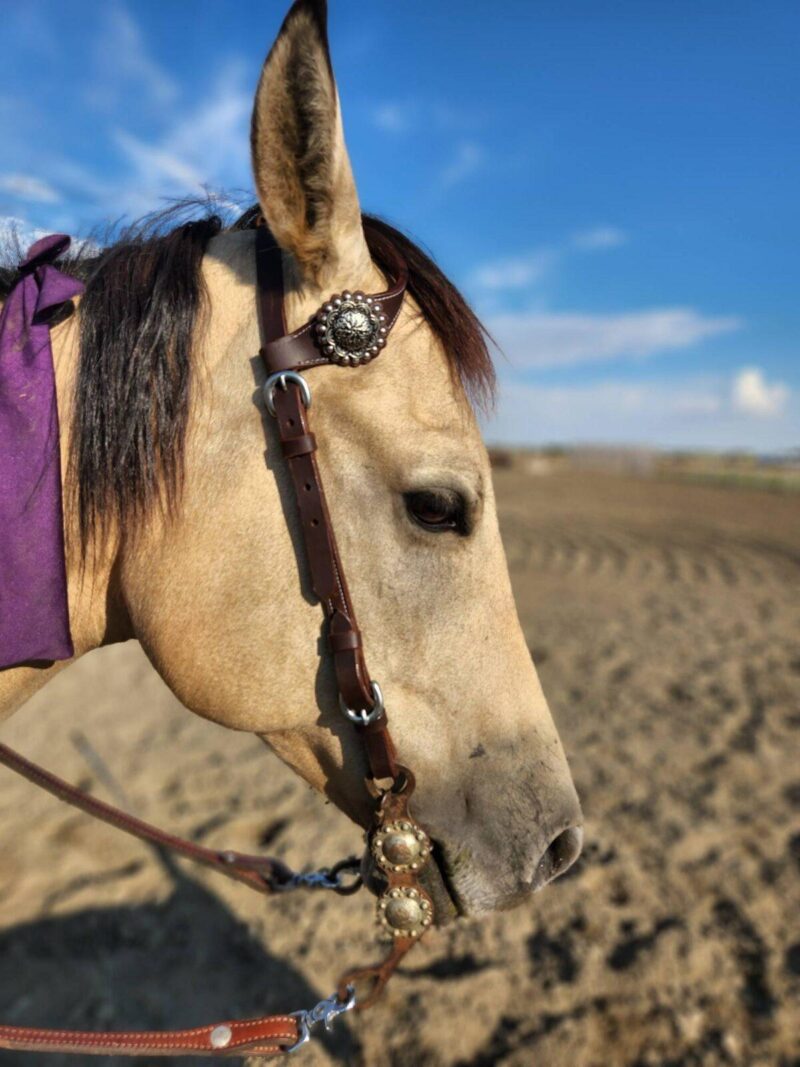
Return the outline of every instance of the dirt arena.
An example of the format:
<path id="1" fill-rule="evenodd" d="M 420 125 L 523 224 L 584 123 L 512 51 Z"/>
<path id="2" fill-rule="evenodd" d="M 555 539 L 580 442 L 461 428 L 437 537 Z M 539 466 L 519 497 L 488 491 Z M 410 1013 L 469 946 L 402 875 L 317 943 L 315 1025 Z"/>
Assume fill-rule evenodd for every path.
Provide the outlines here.
<path id="1" fill-rule="evenodd" d="M 586 849 L 571 873 L 516 912 L 443 930 L 413 954 L 379 1006 L 363 1018 L 340 1020 L 334 1033 L 297 1056 L 299 1064 L 379 1067 L 627 1067 L 730 1064 L 751 1067 L 798 1067 L 800 1051 L 800 495 L 714 488 L 585 472 L 549 473 L 520 461 L 495 473 L 504 535 L 523 625 L 568 752 L 586 816 Z M 265 902 L 238 885 L 167 859 L 63 806 L 0 769 L 0 1019 L 9 1023 L 94 1028 L 187 1026 L 231 1015 L 310 1006 L 332 990 L 341 967 L 372 958 L 371 899 L 300 895 Z M 307 857 L 325 863 L 360 848 L 359 834 L 296 780 L 256 741 L 197 720 L 176 704 L 133 644 L 92 655 L 59 677 L 0 731 L 0 738 L 108 797 L 75 732 L 85 733 L 141 815 L 212 846 L 271 851 L 300 866 Z M 84 1059 L 0 1053 L 0 1065 L 56 1066 Z"/>

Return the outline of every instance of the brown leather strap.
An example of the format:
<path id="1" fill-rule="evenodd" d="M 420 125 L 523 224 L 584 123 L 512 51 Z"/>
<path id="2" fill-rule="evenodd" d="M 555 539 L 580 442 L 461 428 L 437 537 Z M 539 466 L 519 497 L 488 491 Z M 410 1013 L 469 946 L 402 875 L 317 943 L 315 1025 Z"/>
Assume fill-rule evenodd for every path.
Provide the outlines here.
<path id="1" fill-rule="evenodd" d="M 282 252 L 271 232 L 262 221 L 255 230 L 256 250 L 257 300 L 262 346 L 273 343 L 287 335 L 284 311 L 284 295 Z M 272 372 L 268 367 L 268 374 Z"/>
<path id="2" fill-rule="evenodd" d="M 284 389 L 275 389 L 274 404 L 279 434 L 294 487 L 303 537 L 314 590 L 328 619 L 328 631 L 338 689 L 345 704 L 355 711 L 372 709 L 374 703 L 371 679 L 366 664 L 362 642 L 333 529 L 315 454 L 316 442 L 308 427 L 308 417 L 299 386 L 289 381 Z M 357 726 L 364 739 L 372 776 L 377 779 L 396 779 L 400 773 L 385 714 L 378 721 L 365 727 Z"/>
<path id="3" fill-rule="evenodd" d="M 316 439 L 309 429 L 308 415 L 299 385 L 289 380 L 273 390 L 272 397 L 283 455 L 292 477 L 313 588 L 328 619 L 328 633 L 339 693 L 346 706 L 356 712 L 369 711 L 374 707 L 373 687 L 323 488 L 316 456 Z M 258 303 L 262 335 L 262 355 L 269 375 L 291 370 L 295 371 L 331 362 L 316 346 L 311 323 L 285 336 L 282 254 L 268 229 L 262 225 L 256 231 Z M 380 719 L 365 726 L 355 726 L 362 733 L 373 779 L 397 780 L 400 770 L 385 713 Z M 396 278 L 389 290 L 372 298 L 386 313 L 390 328 L 399 313 L 405 290 L 407 271 L 399 260 Z M 342 368 L 345 374 L 353 368 Z"/>
<path id="4" fill-rule="evenodd" d="M 244 1053 L 271 1056 L 291 1051 L 298 1041 L 307 1039 L 309 1026 L 320 1020 L 312 1013 L 300 1012 L 295 1015 L 266 1016 L 244 1021 L 227 1021 L 179 1031 L 112 1031 L 98 1032 L 0 1025 L 0 1048 L 27 1051 L 135 1056 L 240 1055 Z M 291 885 L 298 877 L 302 884 L 315 884 L 312 876 L 297 876 L 288 866 L 276 859 L 239 853 L 231 850 L 211 850 L 161 830 L 78 789 L 4 745 L 0 744 L 0 763 L 56 797 L 85 812 L 142 840 L 178 853 L 265 894 L 270 894 Z M 351 861 L 345 861 L 332 869 L 328 888 L 339 870 L 353 866 Z M 335 1007 L 332 1014 L 345 1010 L 349 997 L 347 991 L 340 1005 Z M 349 893 L 358 887 L 360 880 L 351 886 L 338 888 L 337 892 Z"/>
<path id="5" fill-rule="evenodd" d="M 254 1020 L 230 1021 L 179 1031 L 121 1031 L 101 1032 L 46 1029 L 0 1025 L 0 1048 L 24 1051 L 79 1053 L 84 1055 L 163 1056 L 218 1056 L 250 1054 L 269 1056 L 287 1052 L 299 1039 L 297 1020 L 291 1016 L 264 1016 Z"/>
<path id="6" fill-rule="evenodd" d="M 266 225 L 261 224 L 256 231 L 256 256 L 259 312 L 262 329 L 262 355 L 268 374 L 289 370 L 302 370 L 334 362 L 319 349 L 315 336 L 313 320 L 287 335 L 283 306 L 283 280 L 282 253 Z M 407 266 L 396 252 L 392 284 L 385 292 L 372 296 L 373 302 L 387 317 L 387 334 L 395 323 L 401 309 L 407 285 Z"/>
<path id="7" fill-rule="evenodd" d="M 298 1040 L 300 1036 L 296 1017 L 283 1015 L 211 1024 L 188 1030 L 145 1032 L 91 1032 L 0 1025 L 0 1048 L 28 1051 L 114 1055 L 182 1056 L 187 1055 L 239 1055 L 243 1053 L 271 1056 L 287 1052 Z M 78 789 L 0 743 L 0 763 L 65 802 L 139 839 L 170 850 L 211 868 L 264 894 L 271 894 L 290 882 L 295 873 L 279 860 L 224 850 L 211 850 L 161 830 Z"/>
<path id="8" fill-rule="evenodd" d="M 87 813 L 139 839 L 175 852 L 193 861 L 211 868 L 264 894 L 270 894 L 291 879 L 294 872 L 278 859 L 244 854 L 229 850 L 212 850 L 168 833 L 114 807 L 78 789 L 4 745 L 0 743 L 0 762 L 54 796 Z"/>

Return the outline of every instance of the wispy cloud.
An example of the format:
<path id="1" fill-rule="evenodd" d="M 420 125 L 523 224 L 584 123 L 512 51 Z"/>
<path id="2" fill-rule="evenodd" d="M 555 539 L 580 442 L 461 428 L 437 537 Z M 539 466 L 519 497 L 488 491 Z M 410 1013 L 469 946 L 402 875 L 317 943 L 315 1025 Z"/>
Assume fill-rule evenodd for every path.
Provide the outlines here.
<path id="1" fill-rule="evenodd" d="M 535 248 L 525 253 L 492 260 L 476 268 L 470 280 L 472 287 L 495 294 L 531 288 L 540 282 L 560 264 L 569 255 L 582 252 L 606 251 L 618 247 L 627 241 L 627 235 L 617 227 L 599 226 L 590 229 L 579 231 L 550 245 Z"/>
<path id="2" fill-rule="evenodd" d="M 122 129 L 114 130 L 114 140 L 135 168 L 136 175 L 145 180 L 145 190 L 170 189 L 177 185 L 188 191 L 196 191 L 202 184 L 202 175 L 193 168 L 186 160 L 181 158 L 167 147 L 148 143 L 137 138 Z"/>
<path id="3" fill-rule="evenodd" d="M 413 108 L 408 104 L 393 102 L 385 102 L 373 108 L 371 114 L 373 124 L 381 131 L 392 134 L 405 134 L 412 129 L 414 122 Z"/>
<path id="4" fill-rule="evenodd" d="M 447 101 L 426 99 L 410 96 L 399 99 L 388 99 L 371 108 L 369 114 L 372 124 L 382 132 L 392 135 L 404 135 L 414 131 L 428 130 L 437 134 L 466 135 L 486 125 L 487 115 L 478 113 L 475 109 L 460 108 Z"/>
<path id="5" fill-rule="evenodd" d="M 733 316 L 706 316 L 692 308 L 656 308 L 615 314 L 595 314 L 576 312 L 528 312 L 499 314 L 489 318 L 487 326 L 503 352 L 515 368 L 553 368 L 617 359 L 639 359 L 672 350 L 686 348 L 708 338 L 732 332 L 742 327 L 741 320 Z"/>
<path id="6" fill-rule="evenodd" d="M 172 104 L 178 96 L 178 88 L 174 79 L 151 55 L 138 24 L 123 3 L 117 0 L 100 8 L 100 23 L 94 47 L 94 70 L 91 81 L 84 91 L 84 97 L 91 106 L 103 111 L 111 111 L 117 104 L 122 94 L 129 97 L 132 90 L 136 91 L 138 101 L 163 107 Z"/>
<path id="7" fill-rule="evenodd" d="M 447 102 L 410 96 L 399 99 L 388 99 L 368 108 L 367 115 L 372 125 L 388 137 L 407 139 L 413 134 L 418 145 L 435 145 L 437 155 L 444 160 L 433 177 L 432 190 L 440 192 L 451 189 L 467 179 L 480 169 L 485 159 L 485 150 L 475 136 L 485 122 L 473 112 L 462 111 Z"/>
<path id="8" fill-rule="evenodd" d="M 476 270 L 471 278 L 471 284 L 481 289 L 495 291 L 527 288 L 539 282 L 549 271 L 558 257 L 558 253 L 555 249 L 541 248 L 524 255 L 491 261 Z"/>
<path id="9" fill-rule="evenodd" d="M 252 101 L 251 88 L 247 85 L 243 64 L 233 61 L 219 71 L 207 94 L 187 107 L 174 106 L 165 110 L 162 132 L 147 140 L 120 124 L 110 130 L 110 150 L 116 149 L 123 161 L 123 173 L 114 181 L 100 180 L 80 166 L 64 159 L 54 164 L 54 174 L 73 187 L 80 186 L 91 198 L 101 213 L 116 217 L 122 214 L 135 216 L 155 209 L 166 199 L 203 195 L 210 189 L 240 189 L 250 187 L 248 123 Z"/>
<path id="10" fill-rule="evenodd" d="M 733 408 L 744 414 L 763 418 L 779 416 L 784 410 L 790 395 L 788 387 L 781 382 L 769 383 L 766 379 L 764 372 L 759 367 L 748 367 L 741 370 L 734 379 L 731 392 Z"/>
<path id="11" fill-rule="evenodd" d="M 160 199 L 202 194 L 210 188 L 241 188 L 250 186 L 248 123 L 252 100 L 250 90 L 246 87 L 241 65 L 233 62 L 221 72 L 208 95 L 189 109 L 177 110 L 161 136 L 151 141 L 146 141 L 121 128 L 114 129 L 113 140 L 131 168 L 117 195 L 127 210 L 134 213 L 152 210 Z"/>
<path id="12" fill-rule="evenodd" d="M 474 174 L 482 165 L 484 158 L 484 151 L 476 141 L 462 141 L 457 147 L 453 157 L 439 174 L 439 184 L 442 189 L 450 189 Z"/>
<path id="13" fill-rule="evenodd" d="M 36 203 L 52 204 L 61 201 L 61 196 L 52 185 L 40 178 L 25 174 L 13 174 L 0 175 L 0 192 L 8 194 L 16 199 Z"/>
<path id="14" fill-rule="evenodd" d="M 33 227 L 25 220 L 16 216 L 0 216 L 0 247 L 17 251 L 21 254 L 32 244 L 41 237 L 45 236 L 49 231 Z"/>
<path id="15" fill-rule="evenodd" d="M 618 247 L 626 243 L 629 238 L 626 233 L 617 227 L 605 225 L 575 232 L 571 238 L 571 243 L 575 248 L 585 251 L 606 250 Z"/>

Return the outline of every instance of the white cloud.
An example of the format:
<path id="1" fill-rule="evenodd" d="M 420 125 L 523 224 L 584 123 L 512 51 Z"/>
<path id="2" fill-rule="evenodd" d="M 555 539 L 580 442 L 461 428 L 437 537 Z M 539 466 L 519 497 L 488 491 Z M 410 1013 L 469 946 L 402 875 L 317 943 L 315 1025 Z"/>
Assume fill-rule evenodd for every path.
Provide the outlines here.
<path id="1" fill-rule="evenodd" d="M 537 312 L 505 313 L 489 317 L 487 327 L 513 366 L 523 368 L 546 368 L 619 359 L 644 358 L 657 353 L 688 347 L 707 338 L 731 332 L 741 327 L 741 320 L 731 316 L 708 317 L 690 308 L 657 308 L 648 310 L 614 314 L 599 314 L 559 312 Z"/>
<path id="2" fill-rule="evenodd" d="M 0 247 L 18 249 L 20 254 L 24 253 L 32 243 L 51 232 L 31 226 L 26 220 L 16 216 L 0 216 Z"/>
<path id="3" fill-rule="evenodd" d="M 14 216 L 0 216 L 0 248 L 18 251 L 20 255 L 24 254 L 33 243 L 43 237 L 48 236 L 56 232 L 68 232 L 70 227 L 54 227 L 45 229 L 32 226 L 27 220 Z M 96 254 L 100 251 L 100 246 L 90 239 L 80 238 L 73 235 L 71 248 L 73 252 L 86 252 L 91 255 Z"/>
<path id="4" fill-rule="evenodd" d="M 61 198 L 59 193 L 47 182 L 39 178 L 24 174 L 13 174 L 0 175 L 0 192 L 6 192 L 17 199 L 39 203 L 58 203 Z"/>
<path id="5" fill-rule="evenodd" d="M 732 402 L 735 409 L 747 415 L 763 417 L 771 417 L 782 414 L 789 397 L 789 388 L 783 383 L 768 383 L 762 370 L 756 367 L 749 367 L 741 370 L 735 377 L 732 387 Z"/>
<path id="6" fill-rule="evenodd" d="M 485 427 L 487 440 L 494 443 L 530 445 L 550 443 L 583 444 L 635 444 L 674 448 L 747 449 L 764 452 L 789 450 L 800 443 L 800 404 L 792 397 L 793 408 L 788 402 L 783 418 L 755 420 L 747 413 L 738 410 L 732 401 L 730 379 L 697 377 L 677 382 L 670 380 L 638 382 L 607 380 L 585 385 L 537 385 L 502 378 L 496 415 Z"/>
<path id="7" fill-rule="evenodd" d="M 240 209 L 243 201 L 252 202 L 249 148 L 249 116 L 253 101 L 246 64 L 233 58 L 213 76 L 209 74 L 207 91 L 186 107 L 176 102 L 161 109 L 158 132 L 146 139 L 121 122 L 109 130 L 104 151 L 114 165 L 100 170 L 56 153 L 42 156 L 41 168 L 61 195 L 56 211 L 52 200 L 35 216 L 52 230 L 76 234 L 104 221 L 135 218 L 163 207 L 165 202 L 190 196 L 205 197 L 212 190 L 243 191 L 239 201 L 218 199 L 221 208 Z M 46 186 L 39 187 L 39 202 L 45 204 Z M 0 121 L 2 117 L 2 101 L 0 97 Z"/>
<path id="8" fill-rule="evenodd" d="M 540 248 L 525 255 L 492 261 L 475 270 L 471 280 L 472 284 L 482 289 L 495 291 L 526 288 L 542 280 L 553 264 L 558 254 L 554 249 Z"/>
<path id="9" fill-rule="evenodd" d="M 144 142 L 123 130 L 116 130 L 113 135 L 116 143 L 134 165 L 138 174 L 146 180 L 146 187 L 153 188 L 180 186 L 188 191 L 200 188 L 202 184 L 202 176 L 188 163 L 167 149 Z"/>
<path id="10" fill-rule="evenodd" d="M 403 99 L 386 100 L 371 108 L 368 113 L 373 125 L 381 131 L 389 134 L 402 135 L 420 128 L 438 134 L 465 135 L 486 124 L 486 116 L 477 112 L 474 108 L 459 108 L 446 101 L 409 96 Z"/>
<path id="11" fill-rule="evenodd" d="M 139 100 L 163 107 L 170 104 L 177 98 L 178 88 L 175 81 L 150 55 L 141 30 L 131 14 L 121 2 L 113 2 L 101 7 L 102 19 L 94 48 L 96 75 L 84 94 L 89 103 L 100 110 L 111 110 L 122 96 L 129 98 L 134 86 Z"/>
<path id="12" fill-rule="evenodd" d="M 693 390 L 687 391 L 678 391 L 673 394 L 671 400 L 671 409 L 675 415 L 697 416 L 706 416 L 715 415 L 724 409 L 724 400 L 718 391 L 710 392 L 699 389 Z"/>
<path id="13" fill-rule="evenodd" d="M 248 125 L 252 99 L 249 88 L 245 88 L 243 66 L 233 62 L 220 74 L 207 97 L 188 110 L 176 112 L 160 137 L 153 141 L 145 141 L 120 128 L 113 131 L 113 139 L 132 168 L 114 192 L 117 207 L 135 215 L 154 209 L 160 200 L 204 193 L 208 187 L 239 188 L 251 186 Z"/>
<path id="14" fill-rule="evenodd" d="M 627 242 L 627 236 L 619 229 L 608 226 L 602 226 L 578 232 L 550 246 L 539 247 L 523 254 L 500 258 L 482 265 L 475 270 L 470 281 L 476 288 L 497 293 L 528 288 L 540 282 L 570 253 L 608 250 Z"/>
<path id="15" fill-rule="evenodd" d="M 627 242 L 628 238 L 624 232 L 616 227 L 605 225 L 577 232 L 572 235 L 571 242 L 575 248 L 586 251 L 605 250 L 621 246 Z"/>
<path id="16" fill-rule="evenodd" d="M 222 69 L 211 86 L 209 94 L 195 106 L 177 117 L 164 140 L 167 148 L 190 164 L 208 180 L 250 181 L 249 124 L 253 98 L 253 87 L 249 84 L 246 63 L 234 59 Z"/>
<path id="17" fill-rule="evenodd" d="M 412 125 L 412 108 L 407 104 L 392 102 L 386 102 L 375 107 L 372 111 L 372 121 L 376 127 L 386 133 L 401 134 L 408 132 Z"/>
<path id="18" fill-rule="evenodd" d="M 484 157 L 483 150 L 480 145 L 473 141 L 462 141 L 458 146 L 452 160 L 444 167 L 439 176 L 439 184 L 442 189 L 450 189 L 472 175 L 482 164 Z"/>

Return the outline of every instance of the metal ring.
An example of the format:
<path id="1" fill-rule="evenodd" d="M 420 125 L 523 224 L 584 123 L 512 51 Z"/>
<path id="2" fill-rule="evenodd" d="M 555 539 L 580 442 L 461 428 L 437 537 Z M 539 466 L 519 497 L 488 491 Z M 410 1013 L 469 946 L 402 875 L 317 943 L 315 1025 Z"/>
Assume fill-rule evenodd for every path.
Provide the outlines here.
<path id="1" fill-rule="evenodd" d="M 276 417 L 276 412 L 274 404 L 274 391 L 278 387 L 285 391 L 289 381 L 300 387 L 303 403 L 306 409 L 310 409 L 312 398 L 310 387 L 301 374 L 293 371 L 282 371 L 270 375 L 265 382 L 263 388 L 263 394 L 267 409 L 272 417 Z"/>
<path id="2" fill-rule="evenodd" d="M 373 706 L 371 710 L 363 709 L 356 711 L 347 706 L 341 694 L 339 696 L 340 709 L 349 720 L 359 725 L 366 726 L 376 721 L 382 717 L 385 709 L 383 695 L 380 687 L 377 682 L 371 680 L 371 685 L 373 700 Z"/>
<path id="3" fill-rule="evenodd" d="M 363 883 L 360 871 L 362 863 L 362 859 L 358 857 L 352 857 L 335 864 L 330 871 L 331 878 L 337 882 L 334 891 L 340 895 L 347 896 L 357 892 L 361 887 Z M 354 876 L 352 882 L 345 882 L 343 876 L 348 873 Z"/>

